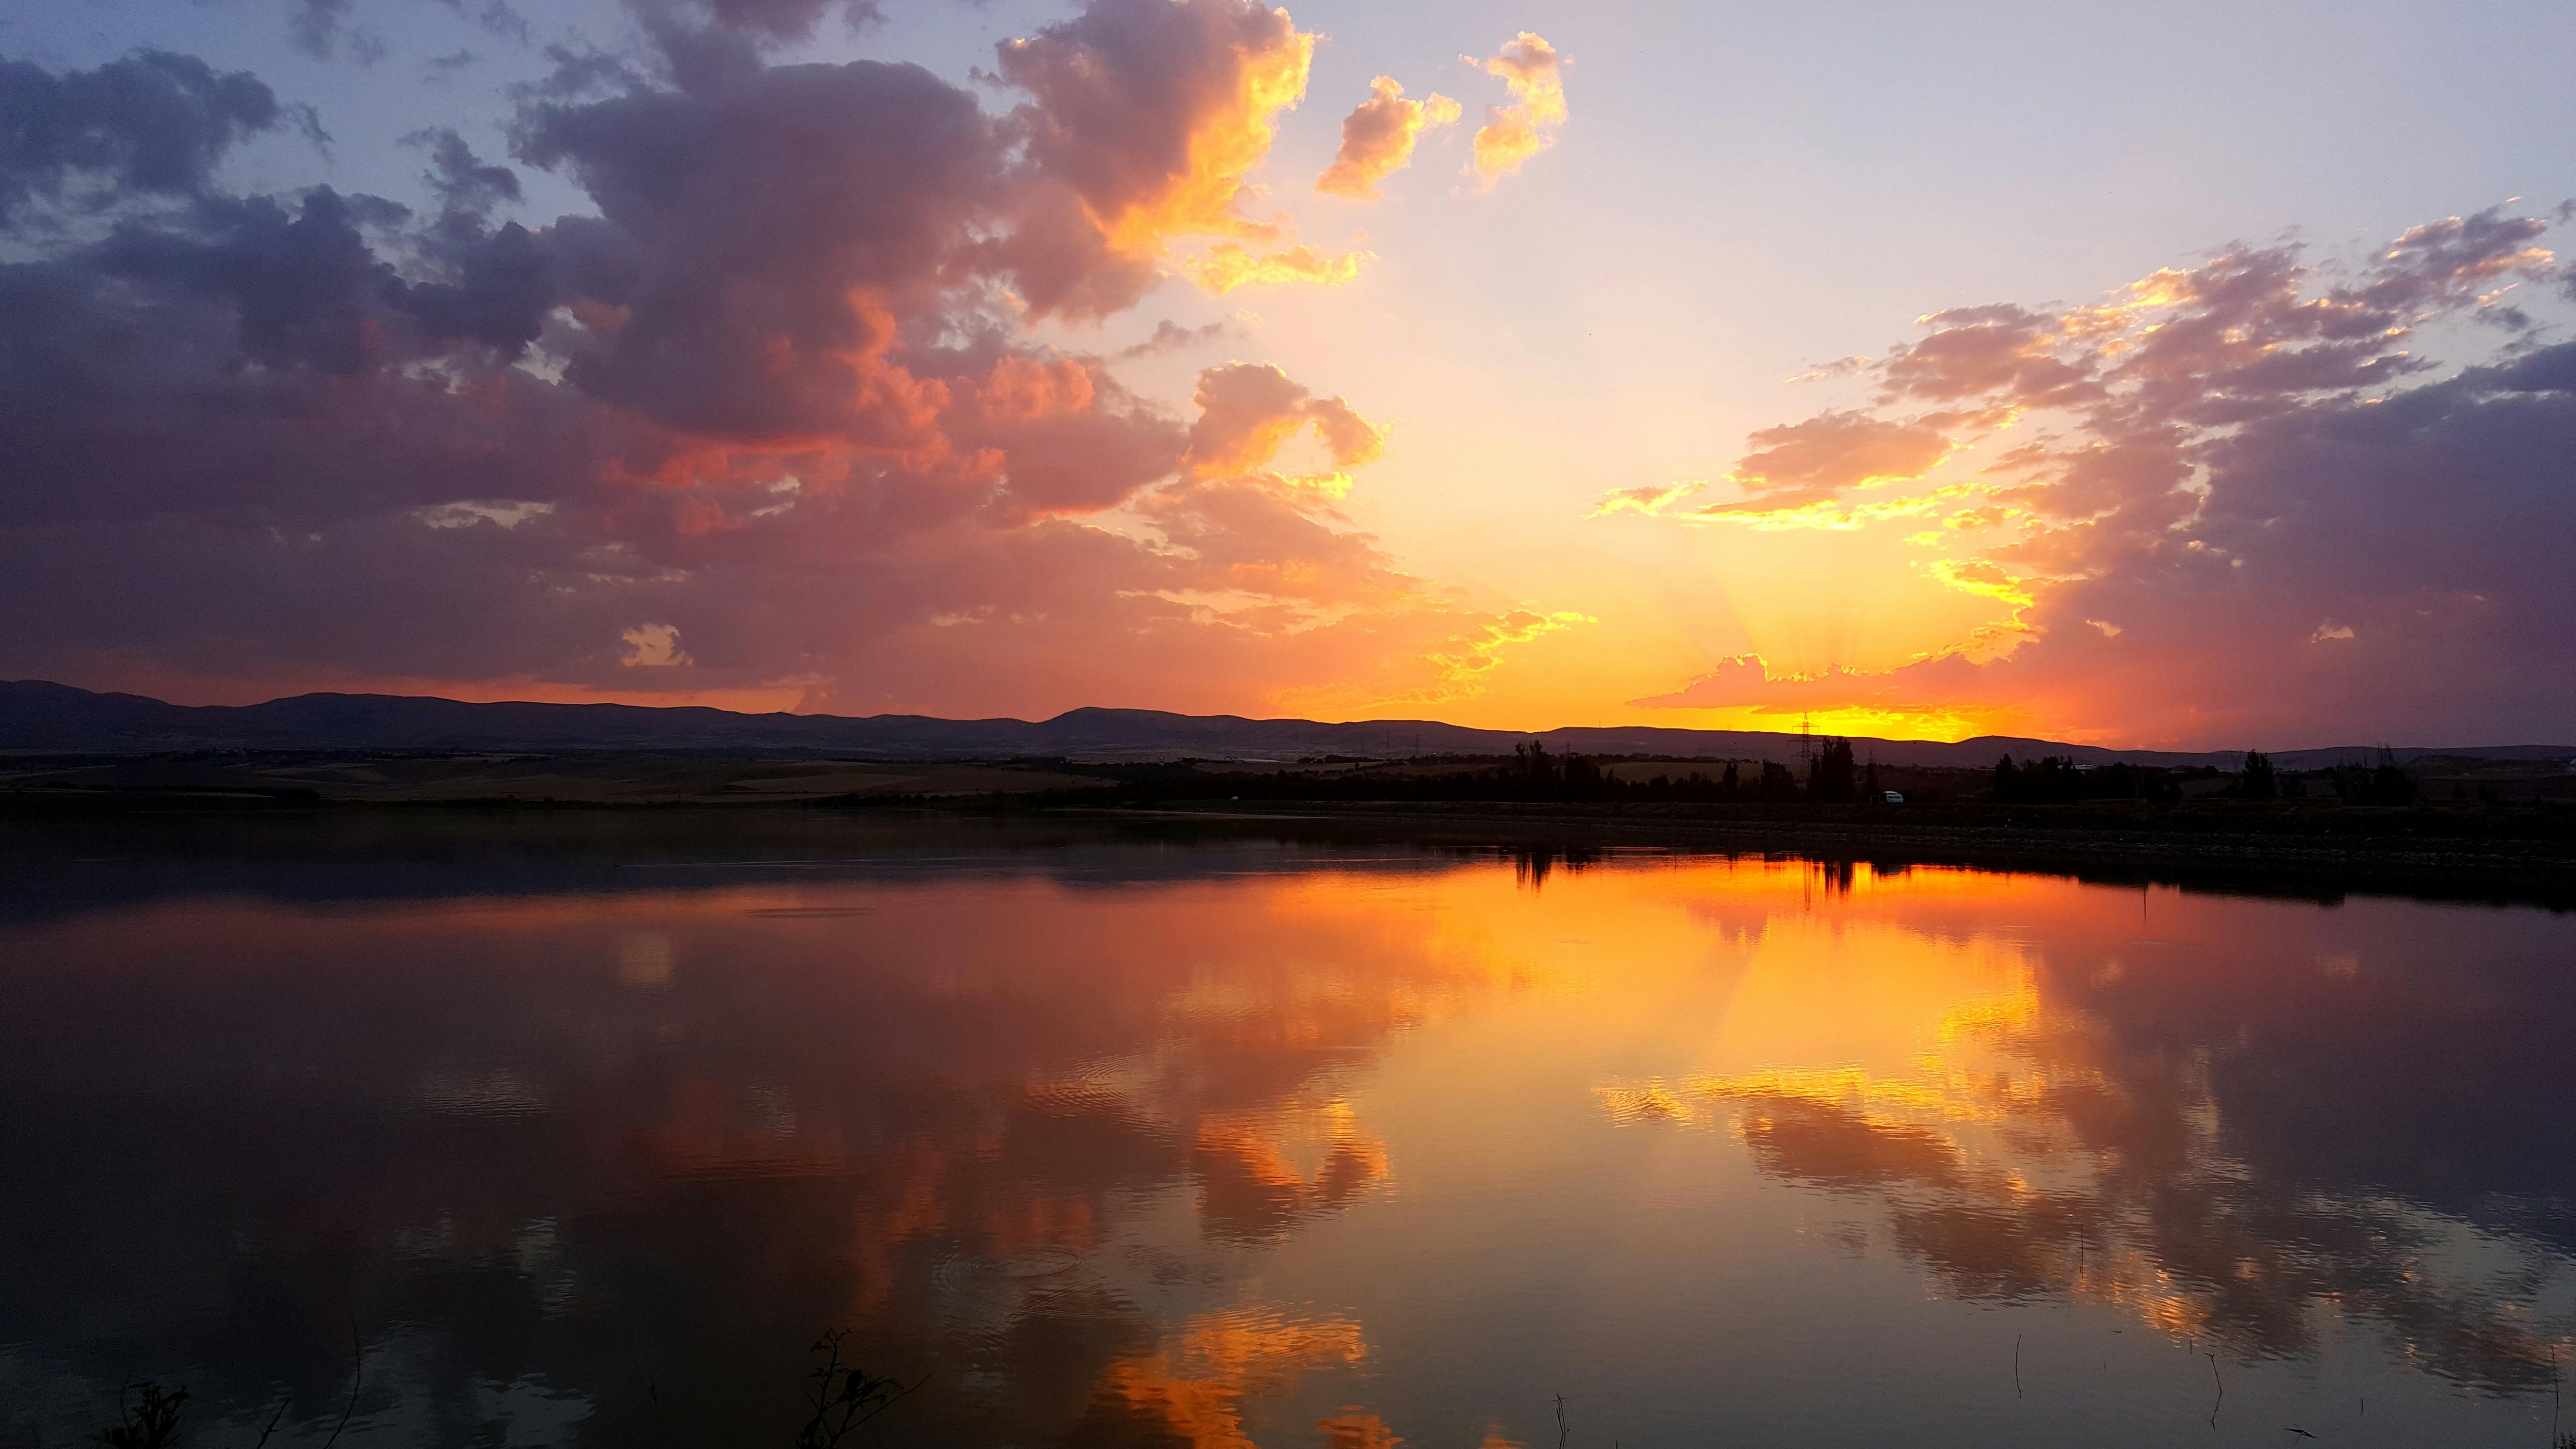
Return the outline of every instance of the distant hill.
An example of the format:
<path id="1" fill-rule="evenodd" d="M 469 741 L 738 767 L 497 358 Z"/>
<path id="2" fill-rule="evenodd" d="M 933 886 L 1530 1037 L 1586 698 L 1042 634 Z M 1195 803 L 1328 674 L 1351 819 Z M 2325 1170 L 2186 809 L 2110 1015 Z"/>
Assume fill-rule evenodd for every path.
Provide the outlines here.
<path id="1" fill-rule="evenodd" d="M 951 720 L 919 715 L 844 716 L 739 713 L 702 707 L 661 708 L 610 704 L 470 703 L 432 697 L 316 693 L 247 706 L 180 706 L 138 695 L 95 692 L 43 681 L 0 682 L 0 750 L 134 755 L 209 749 L 546 752 L 608 750 L 895 760 L 1050 758 L 1129 760 L 1184 756 L 1239 760 L 1285 760 L 1328 754 L 1394 759 L 1427 754 L 1500 754 L 1533 739 L 1582 754 L 1791 761 L 1801 750 L 1796 734 L 1633 727 L 1568 727 L 1533 733 L 1473 729 L 1434 721 L 1380 720 L 1340 723 L 1083 707 L 1034 723 L 1016 719 Z M 2234 767 L 2238 753 L 2119 750 L 2018 737 L 1988 736 L 1957 742 L 1859 738 L 1861 754 L 1890 765 L 1985 766 L 1999 756 L 2071 755 L 2079 762 Z M 2478 759 L 2576 759 L 2576 745 L 2399 748 L 2400 761 L 2433 754 Z M 2276 762 L 2305 769 L 2376 755 L 2367 746 L 2280 751 Z"/>

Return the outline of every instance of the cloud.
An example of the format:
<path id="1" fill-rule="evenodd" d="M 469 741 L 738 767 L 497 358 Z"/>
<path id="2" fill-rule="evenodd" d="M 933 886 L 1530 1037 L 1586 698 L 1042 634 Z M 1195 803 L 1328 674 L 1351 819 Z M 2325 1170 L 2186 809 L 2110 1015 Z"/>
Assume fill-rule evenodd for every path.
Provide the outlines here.
<path id="1" fill-rule="evenodd" d="M 1850 411 L 1833 411 L 1799 422 L 1757 431 L 1748 438 L 1753 448 L 1728 475 L 1745 491 L 1744 501 L 1711 506 L 1706 512 L 1750 512 L 1789 508 L 1835 498 L 1851 488 L 1920 477 L 1945 458 L 1955 445 L 1941 418 L 1890 420 Z"/>
<path id="2" fill-rule="evenodd" d="M 1277 12 L 1225 0 L 1106 0 L 1002 53 L 1027 99 L 1000 116 L 922 68 L 893 62 L 772 65 L 707 11 L 648 15 L 655 56 L 558 56 L 570 70 L 517 96 L 510 162 L 479 157 L 450 127 L 421 132 L 434 212 L 326 187 L 236 196 L 216 184 L 217 161 L 288 114 L 258 82 L 175 57 L 140 57 L 91 72 L 0 71 L 30 118 L 9 133 L 0 298 L 0 446 L 21 486 L 0 494 L 0 671 L 195 694 L 374 684 L 640 696 L 783 690 L 819 706 L 985 713 L 1114 701 L 1239 711 L 1355 676 L 1393 691 L 1447 686 L 1460 645 L 1504 625 L 1408 572 L 1334 506 L 1384 438 L 1355 408 L 1258 363 L 1208 369 L 1193 406 L 1175 409 L 1127 391 L 1104 358 L 1041 340 L 1033 320 L 1128 306 L 1153 282 L 1171 236 L 1200 227 L 1255 254 L 1288 251 L 1234 204 L 1277 111 L 1302 87 L 1308 38 Z M 532 166 L 581 191 L 585 208 L 550 221 L 515 220 Z M 1283 448 L 1308 436 L 1326 473 L 1281 473 Z M 101 220 L 66 229 L 55 214 L 75 204 Z"/>
<path id="3" fill-rule="evenodd" d="M 1786 380 L 1792 383 L 1803 383 L 1836 380 L 1858 374 L 1874 360 L 1863 355 L 1848 355 L 1829 362 L 1817 365 Z"/>
<path id="4" fill-rule="evenodd" d="M 1185 328 L 1173 321 L 1165 320 L 1157 323 L 1154 333 L 1145 340 L 1120 350 L 1117 356 L 1122 359 L 1134 359 L 1180 351 L 1226 337 L 1232 333 L 1234 325 L 1224 319 L 1192 328 Z"/>
<path id="5" fill-rule="evenodd" d="M 1278 114 L 1304 96 L 1315 36 L 1297 30 L 1286 12 L 1246 0 L 1095 0 L 1077 18 L 1000 45 L 999 75 L 1031 95 L 1007 128 L 1025 147 L 1032 178 L 1016 233 L 993 248 L 1037 313 L 1093 318 L 1125 308 L 1153 283 L 1157 264 L 1176 241 L 1204 236 L 1229 239 L 1232 257 L 1244 257 L 1245 245 L 1278 241 L 1284 226 L 1248 216 L 1240 209 L 1246 174 L 1268 156 Z M 1266 280 L 1339 280 L 1309 253 L 1279 258 Z M 1238 284 L 1257 262 L 1203 263 L 1205 276 Z"/>
<path id="6" fill-rule="evenodd" d="M 1884 675 L 1836 666 L 1812 675 L 1774 674 L 1761 655 L 1747 654 L 1718 659 L 1715 668 L 1694 677 L 1677 691 L 1627 701 L 1632 707 L 1694 709 L 1749 707 L 1768 712 L 1886 708 L 1892 706 L 1916 712 L 1951 703 L 1948 699 L 1917 698 L 1898 702 Z M 1925 680 L 1919 675 L 1911 682 L 1919 689 Z"/>
<path id="7" fill-rule="evenodd" d="M 589 103 L 533 105 L 519 121 L 518 151 L 529 163 L 570 173 L 598 204 L 605 227 L 570 239 L 601 261 L 590 289 L 597 302 L 629 310 L 613 336 L 593 337 L 567 364 L 583 391 L 692 431 L 746 438 L 783 435 L 881 449 L 926 448 L 943 392 L 892 358 L 896 320 L 926 304 L 961 232 L 981 219 L 1002 172 L 994 128 L 969 96 L 914 67 L 865 62 L 765 69 L 703 92 L 631 91 Z"/>
<path id="8" fill-rule="evenodd" d="M 1372 83 L 1372 97 L 1355 108 L 1342 124 L 1342 142 L 1335 159 L 1314 184 L 1317 192 L 1360 200 L 1375 199 L 1384 178 L 1407 165 L 1423 131 L 1457 122 L 1462 110 L 1454 99 L 1435 93 L 1422 102 L 1405 98 L 1402 86 L 1391 77 L 1379 76 Z"/>
<path id="9" fill-rule="evenodd" d="M 622 666 L 632 668 L 668 668 L 683 667 L 695 662 L 678 645 L 679 631 L 668 624 L 648 623 L 621 631 L 620 638 L 627 651 L 619 661 Z"/>
<path id="10" fill-rule="evenodd" d="M 1605 516 L 1623 512 L 1632 512 L 1648 516 L 1662 515 L 1701 492 L 1708 486 L 1705 480 L 1686 480 L 1668 485 L 1643 485 L 1611 491 L 1605 494 L 1591 516 Z"/>
<path id="11" fill-rule="evenodd" d="M 484 217 L 501 204 L 519 202 L 524 195 L 516 172 L 505 166 L 483 162 L 458 132 L 449 127 L 433 127 L 405 138 L 407 144 L 420 145 L 430 152 L 431 164 L 425 178 L 445 210 L 471 217 Z"/>
<path id="12" fill-rule="evenodd" d="M 1327 449 L 1336 469 L 1358 468 L 1376 460 L 1383 448 L 1383 434 L 1338 398 L 1316 398 L 1274 365 L 1234 363 L 1201 372 L 1195 399 L 1201 414 L 1189 433 L 1187 462 L 1192 472 L 1203 477 L 1243 475 L 1266 467 L 1293 436 L 1311 429 Z"/>
<path id="13" fill-rule="evenodd" d="M 296 0 L 289 12 L 289 32 L 297 49 L 317 59 L 334 59 L 345 45 L 351 58 L 370 66 L 382 59 L 386 51 L 382 37 L 368 29 L 347 26 L 353 0 Z"/>
<path id="14" fill-rule="evenodd" d="M 494 35 L 514 42 L 523 47 L 533 44 L 533 27 L 524 15 L 508 0 L 474 0 L 469 9 L 468 0 L 443 0 L 449 7 Z M 442 61 L 432 61 L 432 65 L 440 65 Z"/>
<path id="15" fill-rule="evenodd" d="M 836 14 L 849 29 L 856 30 L 883 20 L 877 0 L 705 0 L 708 17 L 716 25 L 772 43 L 794 42 L 811 36 L 827 14 Z"/>
<path id="16" fill-rule="evenodd" d="M 1488 73 L 1504 80 L 1513 99 L 1509 105 L 1488 105 L 1485 123 L 1473 136 L 1474 169 L 1487 186 L 1518 170 L 1527 159 L 1553 144 L 1557 130 L 1568 118 L 1559 55 L 1544 38 L 1525 30 L 1480 66 Z"/>
<path id="17" fill-rule="evenodd" d="M 90 70 L 55 74 L 27 61 L 0 59 L 0 226 L 24 222 L 26 208 L 39 201 L 101 207 L 140 196 L 173 199 L 201 195 L 225 154 L 248 137 L 277 128 L 287 116 L 269 87 L 247 72 L 218 73 L 197 58 L 148 49 Z"/>
<path id="18" fill-rule="evenodd" d="M 1931 331 L 1922 341 L 1894 348 L 1877 370 L 1889 396 L 1948 403 L 2002 392 L 2024 407 L 2059 405 L 2088 399 L 2097 385 L 2086 359 L 2069 360 L 2058 351 L 2068 339 L 2067 319 L 2040 315 L 2012 305 L 1949 310 L 1924 319 Z M 1855 370 L 1867 366 L 1867 359 L 1851 359 Z"/>
<path id="19" fill-rule="evenodd" d="M 1498 665 L 1503 650 L 1550 633 L 1599 622 L 1596 617 L 1572 611 L 1541 612 L 1516 607 L 1484 623 L 1471 632 L 1453 637 L 1432 658 L 1438 670 L 1432 683 L 1388 702 L 1437 703 L 1469 697 L 1480 691 L 1484 675 Z"/>
<path id="20" fill-rule="evenodd" d="M 1224 242 L 1183 263 L 1183 269 L 1211 293 L 1221 295 L 1243 286 L 1297 283 L 1345 286 L 1356 279 L 1361 262 L 1370 255 L 1364 252 L 1323 253 L 1303 244 L 1255 256 L 1238 243 Z"/>
<path id="21" fill-rule="evenodd" d="M 2543 221 L 2492 210 L 2411 228 L 2361 266 L 2328 274 L 2292 246 L 2220 248 L 2195 267 L 2162 271 L 2079 306 L 1959 308 L 1925 318 L 1926 335 L 1867 369 L 1880 400 L 1759 434 L 1738 478 L 1751 481 L 1748 522 L 1820 509 L 1867 515 L 1854 490 L 1913 476 L 2008 418 L 2029 414 L 2050 430 L 1970 479 L 1885 500 L 1953 524 L 1918 535 L 1929 577 L 1995 600 L 2003 616 L 1933 657 L 1880 673 L 1827 675 L 1842 696 L 1875 708 L 2015 712 L 2065 736 L 2202 747 L 2285 746 L 2380 738 L 2452 742 L 2555 739 L 2576 707 L 2576 584 L 2547 544 L 2576 525 L 2576 344 L 2545 345 L 2516 325 L 2498 360 L 2445 369 L 2416 348 L 2427 323 L 2485 316 L 2502 280 L 2556 276 Z M 1782 708 L 1817 694 L 1812 683 L 1735 670 L 1662 699 Z M 1955 411 L 1908 415 L 1926 401 Z"/>
<path id="22" fill-rule="evenodd" d="M 1572 611 L 1545 612 L 1524 607 L 1462 620 L 1435 613 L 1389 613 L 1345 626 L 1385 634 L 1397 629 L 1432 631 L 1398 647 L 1359 655 L 1388 662 L 1346 669 L 1329 683 L 1283 691 L 1281 706 L 1343 717 L 1450 703 L 1475 696 L 1512 648 L 1554 633 L 1598 623 L 1595 617 Z"/>

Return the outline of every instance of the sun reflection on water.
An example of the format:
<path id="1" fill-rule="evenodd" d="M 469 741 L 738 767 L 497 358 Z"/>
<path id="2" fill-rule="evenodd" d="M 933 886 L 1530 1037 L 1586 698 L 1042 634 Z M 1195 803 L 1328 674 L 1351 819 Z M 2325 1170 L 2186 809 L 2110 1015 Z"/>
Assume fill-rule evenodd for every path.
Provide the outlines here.
<path id="1" fill-rule="evenodd" d="M 2576 1018 L 2554 976 L 2565 924 L 2386 904 L 2351 911 L 1962 871 L 1664 853 L 1281 852 L 1278 859 L 1141 853 L 1130 877 L 1051 862 L 851 880 L 778 875 L 586 894 L 160 897 L 0 928 L 13 986 L 47 1030 L 0 1022 L 15 1100 L 89 1103 L 81 1132 L 8 1119 L 61 1173 L 0 1195 L 11 1233 L 64 1248 L 0 1283 L 6 1342 L 62 1346 L 95 1319 L 172 1364 L 231 1364 L 241 1414 L 264 1402 L 266 1362 L 336 1363 L 350 1317 L 401 1325 L 407 1364 L 384 1413 L 427 1413 L 458 1375 L 581 1402 L 589 1434 L 767 1422 L 817 1324 L 854 1324 L 870 1365 L 921 1379 L 941 1433 L 969 1442 L 1383 1445 L 1547 1440 L 1553 1412 L 1528 1376 L 1636 1371 L 1636 1394 L 1685 1402 L 1732 1359 L 1685 1353 L 1694 1335 L 1731 1334 L 1736 1360 L 1822 1313 L 1897 1323 L 1931 1300 L 1970 1308 L 2070 1304 L 2245 1363 L 2318 1364 L 2357 1325 L 2405 1372 L 2493 1394 L 2544 1388 L 2570 1347 L 2564 1122 L 2504 1059 Z M 228 1265 L 181 1308 L 116 1265 L 142 1258 Z M 108 1392 L 58 1346 L 47 1379 L 66 1397 Z M 182 1195 L 132 1177 L 142 1162 L 184 1163 Z M 1803 1237 L 1838 1250 L 1783 1270 L 1778 1249 Z M 1726 1381 L 1757 1398 L 1794 1363 Z M 1582 1317 L 1615 1281 L 1627 1296 L 1609 1319 Z M 322 1309 L 279 1315 L 280 1284 Z M 1812 1384 L 1764 1410 L 1810 1412 Z M 1903 1264 L 1904 1294 L 1865 1274 Z M 108 1214 L 92 1184 L 125 1183 Z"/>

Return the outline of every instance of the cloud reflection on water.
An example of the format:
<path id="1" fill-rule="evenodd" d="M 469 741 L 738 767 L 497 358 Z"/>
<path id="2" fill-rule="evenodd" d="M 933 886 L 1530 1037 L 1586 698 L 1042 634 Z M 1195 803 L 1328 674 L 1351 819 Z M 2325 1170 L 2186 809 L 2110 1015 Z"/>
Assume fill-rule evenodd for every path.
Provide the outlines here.
<path id="1" fill-rule="evenodd" d="M 2118 1306 L 2154 1331 L 2252 1359 L 2297 1359 L 2317 1352 L 2327 1315 L 2379 1325 L 2414 1366 L 2479 1389 L 2546 1389 L 2576 1341 L 2533 1315 L 2543 1287 L 2566 1284 L 2566 1241 L 2533 1237 L 2519 1210 L 2537 1206 L 2563 1224 L 2565 1178 L 2536 1203 L 2490 1192 L 2465 1203 L 2428 1203 L 2381 1179 L 2319 1181 L 2312 1163 L 2277 1163 L 2262 1153 L 2283 1131 L 2254 1084 L 2288 1074 L 2306 1097 L 2328 1097 L 2389 1073 L 2366 1053 L 2373 1037 L 2415 1031 L 2413 1070 L 2444 1076 L 2418 1108 L 2447 1118 L 2445 1139 L 2408 1144 L 2434 1154 L 2466 1151 L 2493 1135 L 2496 1102 L 2456 1093 L 2469 1062 L 2439 1050 L 2442 1030 L 2495 1013 L 2501 1001 L 2436 1003 L 2446 984 L 2435 936 L 2417 933 L 2346 952 L 2250 973 L 2210 1004 L 2237 1013 L 2234 1036 L 2175 1042 L 2131 1014 L 2160 1000 L 2151 976 L 2223 972 L 2279 941 L 2217 949 L 2177 968 L 2155 942 L 2124 943 L 2143 960 L 2079 966 L 2101 946 L 2084 942 L 2054 962 L 2045 949 L 2011 943 L 2020 984 L 2007 993 L 1965 1000 L 1929 1021 L 1923 1048 L 1904 1069 L 1883 1074 L 1849 1066 L 1794 1066 L 1604 1084 L 1597 1093 L 1614 1123 L 1718 1126 L 1738 1138 L 1758 1171 L 1792 1185 L 1876 1204 L 1886 1241 L 1951 1297 L 2008 1304 L 2066 1295 Z M 1881 971 L 1906 975 L 1896 958 L 1956 949 L 1938 929 L 1872 933 Z M 2323 1059 L 2307 1056 L 2319 1023 L 2394 1010 Z M 2554 1089 L 2535 1055 L 2518 1091 L 2545 1101 Z M 2542 1157 L 2567 1145 L 2565 1128 L 2522 1145 Z M 1864 926 L 1772 922 L 1789 936 Z M 2381 1000 L 2355 1008 L 2365 968 Z"/>
<path id="2" fill-rule="evenodd" d="M 785 1442 L 804 1342 L 839 1322 L 870 1369 L 930 1381 L 904 1430 L 917 1443 L 1385 1444 L 1545 1438 L 1545 1413 L 1455 1365 L 1418 1306 L 1451 1300 L 1487 1320 L 1531 1313 L 1507 1259 L 1568 1255 L 1540 1226 L 1611 1241 L 1648 1230 L 1640 1205 L 1586 1167 L 1652 1122 L 1724 1126 L 1767 1180 L 1871 1205 L 1852 1247 L 1891 1246 L 1949 1298 L 2008 1304 L 2071 1295 L 2255 1359 L 2313 1355 L 2325 1307 L 2383 1326 L 2418 1366 L 2468 1385 L 2531 1387 L 2562 1344 L 2530 1312 L 2566 1283 L 2570 1127 L 2511 1062 L 2576 1019 L 2549 965 L 2562 920 L 2362 902 L 2331 918 L 2303 905 L 2100 890 L 2057 879 L 1658 857 L 1596 863 L 1573 875 L 1395 851 L 1297 863 L 1238 852 L 1104 880 L 1045 856 L 888 878 L 781 877 L 522 894 L 166 894 L 4 923 L 8 989 L 25 1007 L 0 1025 L 0 1147 L 52 1170 L 0 1193 L 0 1235 L 52 1248 L 0 1262 L 0 1371 L 68 1428 L 139 1365 L 234 1418 L 344 1396 L 351 1317 L 376 1344 L 365 1421 L 419 1442 Z M 1654 1270 L 1685 1282 L 1776 1246 L 1754 1218 L 1708 1253 Z"/>

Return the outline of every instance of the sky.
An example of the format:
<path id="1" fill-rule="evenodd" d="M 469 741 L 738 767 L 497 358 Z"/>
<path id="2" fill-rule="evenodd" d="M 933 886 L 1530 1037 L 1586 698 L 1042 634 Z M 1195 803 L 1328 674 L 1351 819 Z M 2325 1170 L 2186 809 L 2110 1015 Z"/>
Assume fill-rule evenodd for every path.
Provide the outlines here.
<path id="1" fill-rule="evenodd" d="M 2550 5 L 1827 6 L 943 0 L 73 0 L 0 18 L 0 674 L 224 704 L 316 689 L 1034 718 L 1085 704 L 1302 717 L 1837 730 L 1935 739 L 2004 732 L 2146 748 L 2547 742 L 2576 738 L 2576 282 L 2567 263 L 2576 10 Z"/>

